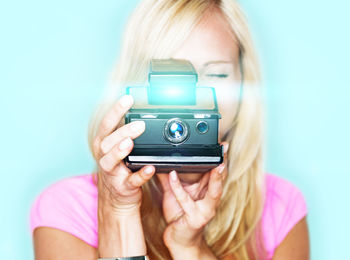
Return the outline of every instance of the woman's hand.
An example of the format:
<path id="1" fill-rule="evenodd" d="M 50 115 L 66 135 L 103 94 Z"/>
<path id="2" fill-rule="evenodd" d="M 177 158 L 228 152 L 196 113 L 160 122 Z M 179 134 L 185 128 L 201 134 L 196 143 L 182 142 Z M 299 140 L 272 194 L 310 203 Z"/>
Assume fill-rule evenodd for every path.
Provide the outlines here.
<path id="1" fill-rule="evenodd" d="M 174 258 L 193 257 L 201 253 L 203 253 L 210 257 L 214 257 L 206 246 L 202 232 L 205 226 L 215 215 L 217 206 L 219 205 L 223 187 L 223 182 L 228 171 L 224 171 L 226 162 L 226 154 L 228 145 L 225 141 L 224 145 L 225 149 L 224 163 L 208 172 L 204 174 L 202 178 L 198 182 L 191 185 L 182 185 L 176 172 L 172 171 L 169 175 L 159 174 L 157 176 L 160 181 L 163 188 L 163 211 L 165 219 L 168 225 L 163 235 L 164 242 L 169 249 Z"/>
<path id="2" fill-rule="evenodd" d="M 93 145 L 95 159 L 99 162 L 98 183 L 99 203 L 111 206 L 117 214 L 124 214 L 125 212 L 138 210 L 141 204 L 142 192 L 140 187 L 152 177 L 155 171 L 154 166 L 146 166 L 133 174 L 122 161 L 131 151 L 133 147 L 133 140 L 143 133 L 145 129 L 145 125 L 144 121 L 135 121 L 117 128 L 124 114 L 129 110 L 133 103 L 132 95 L 124 95 L 106 115 L 103 119 Z"/>
<path id="3" fill-rule="evenodd" d="M 155 172 L 155 168 L 151 166 L 144 167 L 133 174 L 125 165 L 122 160 L 132 151 L 134 139 L 141 135 L 145 129 L 145 123 L 142 121 L 135 121 L 117 128 L 120 122 L 125 113 L 129 110 L 133 103 L 132 97 L 128 95 L 124 95 L 106 115 L 103 119 L 93 144 L 93 153 L 98 165 L 98 232 L 99 242 L 98 251 L 99 257 L 125 257 L 139 255 L 146 255 L 146 248 L 141 219 L 140 208 L 142 196 L 141 186 L 151 178 Z"/>

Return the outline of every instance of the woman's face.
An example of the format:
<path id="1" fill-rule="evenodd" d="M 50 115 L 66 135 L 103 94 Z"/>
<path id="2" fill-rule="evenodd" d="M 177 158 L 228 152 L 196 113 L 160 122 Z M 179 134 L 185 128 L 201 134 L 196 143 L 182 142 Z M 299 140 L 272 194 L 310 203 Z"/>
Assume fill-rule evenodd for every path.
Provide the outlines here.
<path id="1" fill-rule="evenodd" d="M 240 82 L 239 57 L 239 49 L 234 35 L 230 30 L 230 26 L 219 11 L 210 11 L 205 14 L 201 22 L 197 25 L 183 45 L 176 51 L 172 58 L 177 59 L 184 59 L 189 60 L 194 66 L 199 76 L 198 85 L 214 87 L 216 92 L 219 109 L 222 116 L 219 126 L 219 137 L 222 138 L 225 132 L 230 129 L 237 107 Z"/>
<path id="2" fill-rule="evenodd" d="M 231 31 L 228 23 L 219 11 L 210 10 L 204 14 L 202 21 L 196 26 L 182 46 L 175 52 L 172 58 L 177 59 L 185 59 L 190 61 L 195 68 L 198 74 L 198 85 L 214 87 L 215 88 L 219 110 L 222 118 L 219 122 L 219 140 L 220 142 L 224 135 L 232 126 L 232 122 L 236 114 L 238 102 L 240 81 L 239 54 L 239 49 L 235 37 Z M 191 183 L 197 181 L 201 176 L 201 174 L 179 174 L 180 180 L 185 183 Z"/>

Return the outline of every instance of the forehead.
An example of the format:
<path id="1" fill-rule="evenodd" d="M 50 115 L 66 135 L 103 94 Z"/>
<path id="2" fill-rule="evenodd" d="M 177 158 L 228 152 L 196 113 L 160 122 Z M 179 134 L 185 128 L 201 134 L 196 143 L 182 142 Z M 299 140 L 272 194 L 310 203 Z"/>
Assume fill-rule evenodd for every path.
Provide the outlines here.
<path id="1" fill-rule="evenodd" d="M 176 52 L 174 54 L 172 58 L 179 59 L 186 59 L 192 62 L 196 69 L 199 69 L 207 63 L 211 61 L 224 61 L 233 62 L 237 61 L 238 53 L 238 48 L 237 41 L 233 33 L 229 24 L 221 13 L 215 10 L 208 10 L 203 16 L 201 20 L 195 28 L 191 32 L 189 36 Z"/>

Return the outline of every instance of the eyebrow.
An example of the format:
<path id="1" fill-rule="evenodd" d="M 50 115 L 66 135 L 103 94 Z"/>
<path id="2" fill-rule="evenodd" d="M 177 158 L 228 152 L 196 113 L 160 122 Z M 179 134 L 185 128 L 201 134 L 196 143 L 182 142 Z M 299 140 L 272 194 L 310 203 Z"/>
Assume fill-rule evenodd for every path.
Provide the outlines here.
<path id="1" fill-rule="evenodd" d="M 215 64 L 233 64 L 233 61 L 217 60 L 213 60 L 215 61 L 209 61 L 203 64 L 202 67 L 203 68 L 204 68 L 210 65 Z"/>

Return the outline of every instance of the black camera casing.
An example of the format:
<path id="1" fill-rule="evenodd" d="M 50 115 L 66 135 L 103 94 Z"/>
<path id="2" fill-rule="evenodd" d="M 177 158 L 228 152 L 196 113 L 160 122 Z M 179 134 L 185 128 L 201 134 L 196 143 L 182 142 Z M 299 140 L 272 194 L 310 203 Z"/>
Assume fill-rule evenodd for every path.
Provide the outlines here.
<path id="1" fill-rule="evenodd" d="M 150 75 L 150 86 L 134 86 L 126 88 L 126 94 L 132 95 L 135 103 L 125 116 L 125 124 L 135 121 L 141 120 L 145 122 L 145 130 L 138 138 L 134 139 L 134 146 L 132 151 L 124 160 L 126 166 L 132 170 L 137 170 L 146 165 L 155 165 L 157 173 L 167 173 L 173 169 L 181 173 L 203 173 L 223 163 L 223 146 L 218 143 L 218 134 L 220 114 L 218 109 L 214 87 L 196 87 L 197 75 L 192 66 L 184 66 L 182 61 L 172 60 L 160 60 L 156 65 L 163 65 L 159 69 L 151 64 Z M 170 77 L 172 81 L 176 80 L 175 86 L 177 91 L 179 86 L 189 93 L 179 93 L 177 101 L 175 96 L 170 96 L 171 100 L 161 103 L 168 96 L 155 96 L 150 89 L 157 93 L 164 90 Z M 166 75 L 168 81 L 161 82 Z M 185 101 L 183 97 L 188 97 L 192 98 Z M 182 86 L 180 82 L 186 82 Z M 195 88 L 192 88 L 194 81 Z"/>

